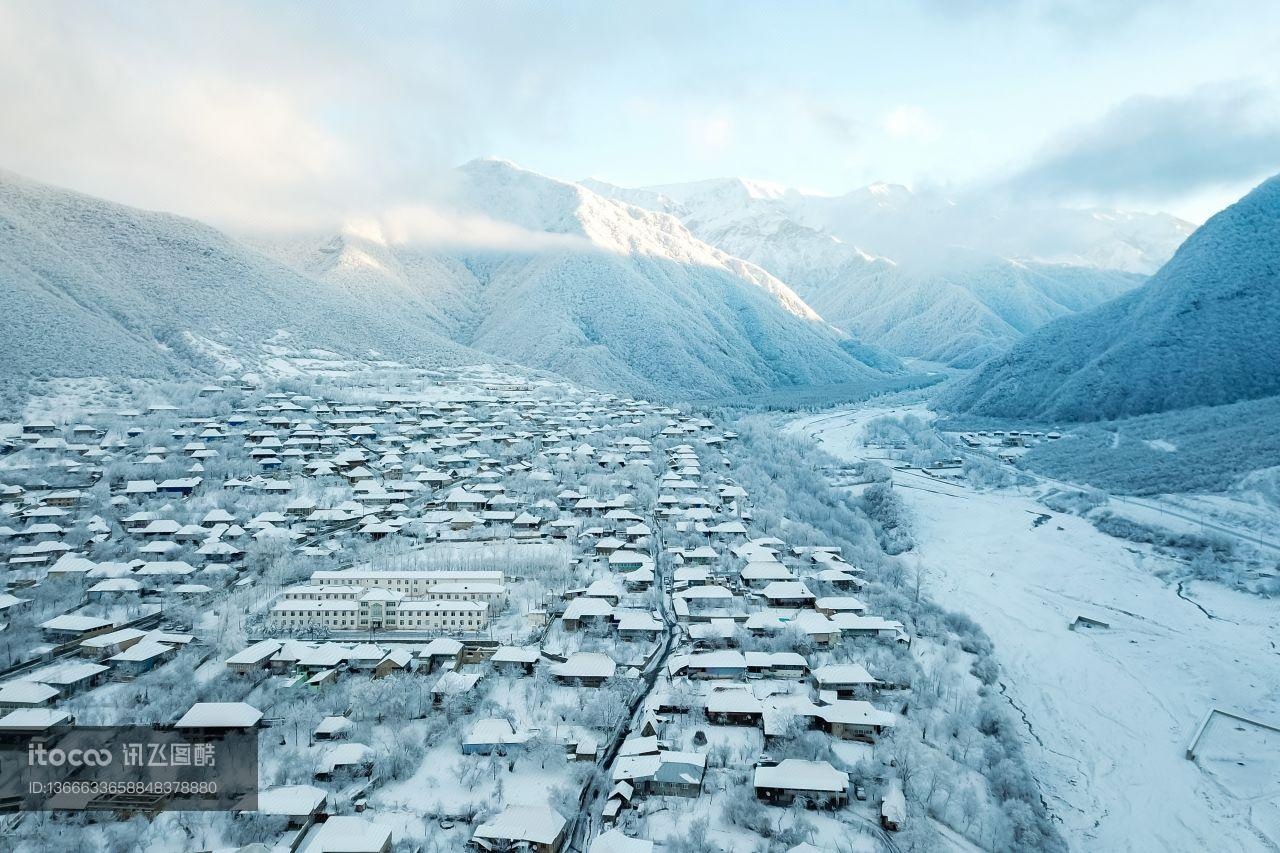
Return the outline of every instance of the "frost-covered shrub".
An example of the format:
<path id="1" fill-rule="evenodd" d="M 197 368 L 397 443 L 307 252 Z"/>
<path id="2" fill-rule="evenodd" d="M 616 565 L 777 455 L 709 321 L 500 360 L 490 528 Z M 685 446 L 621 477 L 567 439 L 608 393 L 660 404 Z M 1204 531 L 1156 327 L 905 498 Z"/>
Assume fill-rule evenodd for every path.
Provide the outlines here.
<path id="1" fill-rule="evenodd" d="M 1104 493 L 1091 489 L 1079 490 L 1053 489 L 1040 498 L 1040 502 L 1048 508 L 1057 512 L 1074 514 L 1083 516 L 1097 508 L 1106 505 L 1108 498 Z"/>
<path id="2" fill-rule="evenodd" d="M 1165 528 L 1148 525 L 1110 512 L 1102 512 L 1093 519 L 1094 526 L 1101 531 L 1115 537 L 1194 553 L 1208 551 L 1227 558 L 1233 553 L 1234 547 L 1231 541 L 1222 535 L 1207 533 L 1202 534 L 1174 531 Z"/>

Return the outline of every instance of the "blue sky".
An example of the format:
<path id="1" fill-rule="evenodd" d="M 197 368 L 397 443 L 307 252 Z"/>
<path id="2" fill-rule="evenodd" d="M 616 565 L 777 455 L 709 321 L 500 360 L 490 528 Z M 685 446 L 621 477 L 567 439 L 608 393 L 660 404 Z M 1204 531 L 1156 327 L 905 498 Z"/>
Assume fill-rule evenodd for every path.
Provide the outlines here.
<path id="1" fill-rule="evenodd" d="M 477 156 L 498 155 L 561 178 L 593 176 L 631 186 L 738 174 L 834 194 L 878 180 L 957 192 L 1001 190 L 1072 204 L 1106 203 L 1204 218 L 1280 167 L 1280 3 L 1168 0 L 907 0 L 891 3 L 686 2 L 181 4 L 12 0 L 0 7 L 0 167 L 130 203 L 191 214 L 227 224 L 304 221 L 413 200 L 438 185 L 449 166 Z"/>

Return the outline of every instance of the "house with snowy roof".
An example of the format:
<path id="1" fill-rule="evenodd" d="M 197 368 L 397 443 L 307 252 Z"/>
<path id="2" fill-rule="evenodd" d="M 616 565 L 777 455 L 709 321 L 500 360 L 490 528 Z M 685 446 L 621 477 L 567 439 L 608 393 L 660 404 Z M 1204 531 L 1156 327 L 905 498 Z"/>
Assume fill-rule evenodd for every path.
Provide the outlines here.
<path id="1" fill-rule="evenodd" d="M 322 822 L 314 824 L 302 839 L 297 848 L 297 853 L 389 853 L 392 848 L 393 836 L 391 827 L 355 816 L 333 815 Z"/>
<path id="2" fill-rule="evenodd" d="M 616 673 L 616 663 L 607 655 L 591 652 L 576 652 L 568 657 L 564 662 L 555 664 L 550 667 L 551 674 L 557 681 L 574 686 L 599 687 Z"/>
<path id="3" fill-rule="evenodd" d="M 794 759 L 786 759 L 775 764 L 756 765 L 753 776 L 753 785 L 756 795 L 760 800 L 774 804 L 787 805 L 798 800 L 824 807 L 840 807 L 848 802 L 849 775 L 833 767 L 829 762 Z"/>
<path id="4" fill-rule="evenodd" d="M 191 706 L 188 710 L 174 725 L 175 729 L 184 734 L 196 738 L 207 736 L 217 736 L 236 731 L 250 731 L 259 727 L 263 717 L 263 713 L 253 706 L 244 702 L 198 702 Z"/>
<path id="5" fill-rule="evenodd" d="M 511 805 L 481 825 L 472 834 L 471 844 L 487 853 L 502 853 L 514 850 L 526 850 L 532 853 L 558 853 L 565 840 L 568 824 L 564 817 L 548 806 Z"/>

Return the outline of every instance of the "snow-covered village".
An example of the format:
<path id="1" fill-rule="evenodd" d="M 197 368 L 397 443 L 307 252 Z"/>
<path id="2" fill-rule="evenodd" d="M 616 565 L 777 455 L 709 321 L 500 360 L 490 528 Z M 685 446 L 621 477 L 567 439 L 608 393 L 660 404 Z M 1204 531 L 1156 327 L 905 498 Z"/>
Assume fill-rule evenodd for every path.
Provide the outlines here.
<path id="1" fill-rule="evenodd" d="M 254 814 L 163 814 L 143 797 L 124 798 L 114 807 L 137 818 L 121 823 L 26 817 L 8 830 L 10 840 L 39 849 L 113 847 L 125 833 L 140 846 L 180 833 L 202 850 L 266 845 L 306 851 L 479 848 L 601 851 L 698 848 L 709 832 L 739 850 L 779 839 L 791 849 L 877 850 L 909 823 L 903 777 L 922 772 L 966 782 L 968 799 L 988 802 L 985 833 L 1035 832 L 1035 811 L 1024 801 L 1025 824 L 1016 824 L 977 776 L 987 751 L 1011 749 L 999 731 L 974 731 L 918 768 L 920 729 L 936 724 L 950 701 L 982 702 L 958 633 L 915 643 L 905 620 L 939 619 L 895 584 L 878 554 L 850 536 L 846 508 L 834 494 L 808 493 L 809 483 L 780 484 L 752 453 L 770 453 L 768 435 L 740 436 L 729 423 L 644 401 L 480 372 L 255 386 L 233 379 L 149 395 L 134 407 L 63 411 L 70 421 L 29 421 L 7 437 L 3 471 L 8 561 L 0 735 L 52 736 L 62 727 L 130 721 L 189 729 L 249 729 L 259 732 L 261 789 Z M 805 490 L 807 514 L 788 519 L 788 487 Z"/>
<path id="2" fill-rule="evenodd" d="M 418 3 L 207 0 L 0 0 L 0 853 L 1280 853 L 1280 83 L 1275 62 L 1280 6 L 1250 0 L 780 3 L 763 0 L 432 0 Z"/>

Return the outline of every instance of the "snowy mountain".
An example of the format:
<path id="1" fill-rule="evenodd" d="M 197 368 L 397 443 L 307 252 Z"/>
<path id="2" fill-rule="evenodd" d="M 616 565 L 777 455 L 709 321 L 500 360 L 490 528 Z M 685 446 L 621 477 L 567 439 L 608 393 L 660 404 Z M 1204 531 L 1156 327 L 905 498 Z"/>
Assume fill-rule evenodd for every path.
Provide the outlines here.
<path id="1" fill-rule="evenodd" d="M 1045 322 L 1104 302 L 1141 283 L 1142 277 L 1120 270 L 1150 268 L 1169 256 L 1190 227 L 1164 215 L 1049 209 L 1029 215 L 932 196 L 918 196 L 901 186 L 878 184 L 838 197 L 825 197 L 738 179 L 724 179 L 630 190 L 591 180 L 583 183 L 605 195 L 676 216 L 699 238 L 733 255 L 755 263 L 785 281 L 829 322 L 893 353 L 972 367 Z"/>
<path id="2" fill-rule="evenodd" d="M 1265 182 L 1240 201 L 1208 220 L 1146 285 L 1093 310 L 1048 324 L 945 394 L 942 403 L 952 409 L 997 416 L 1090 421 L 1261 398 L 1280 393 L 1280 223 L 1280 175 Z"/>
<path id="3" fill-rule="evenodd" d="M 584 181 L 593 190 L 676 215 L 698 236 L 737 255 L 750 245 L 722 246 L 721 241 L 773 235 L 788 221 L 876 255 L 912 265 L 944 257 L 955 248 L 998 257 L 1098 267 L 1149 275 L 1161 266 L 1193 230 L 1192 224 L 1163 213 L 1141 213 L 1098 208 L 1082 209 L 1015 201 L 995 194 L 972 193 L 950 196 L 930 191 L 916 193 L 900 185 L 877 183 L 834 197 L 735 178 L 728 178 L 631 190 L 616 188 L 599 181 Z"/>
<path id="4" fill-rule="evenodd" d="M 861 265 L 873 262 L 877 259 L 835 236 L 799 222 L 793 208 L 805 198 L 795 191 L 737 179 L 704 181 L 691 184 L 632 189 L 618 187 L 589 178 L 581 183 L 599 194 L 651 210 L 669 214 L 677 218 L 698 238 L 730 254 L 754 262 L 798 289 L 820 284 L 830 271 L 850 264 Z"/>
<path id="5" fill-rule="evenodd" d="M 254 368 L 287 350 L 297 353 L 318 349 L 348 357 L 397 359 L 415 363 L 449 363 L 475 356 L 432 329 L 425 305 L 385 292 L 372 301 L 301 274 L 248 248 L 211 227 L 181 217 L 138 210 L 0 172 L 0 310 L 8 323 L 1 367 L 7 376 L 163 376 L 198 368 L 210 371 Z"/>
<path id="6" fill-rule="evenodd" d="M 677 220 L 601 197 L 575 185 L 549 179 L 500 161 L 478 161 L 460 170 L 455 209 L 434 218 L 412 210 L 350 223 L 337 234 L 239 241 L 190 219 L 136 210 L 9 175 L 0 176 L 0 272 L 5 282 L 0 309 L 23 324 L 10 329 L 3 366 L 12 375 L 167 375 L 197 368 L 207 372 L 255 369 L 286 354 L 388 359 L 414 364 L 506 359 L 598 386 L 682 396 L 720 396 L 794 386 L 878 381 L 885 375 L 858 358 L 896 369 L 893 358 L 879 359 L 823 320 L 779 279 L 694 238 Z"/>
<path id="7" fill-rule="evenodd" d="M 690 396 L 722 396 L 782 387 L 879 380 L 884 375 L 858 358 L 858 343 L 827 323 L 783 282 L 761 269 L 698 240 L 674 217 L 604 197 L 581 186 L 538 175 L 501 160 L 479 160 L 461 167 L 447 220 L 471 223 L 464 238 L 430 226 L 415 229 L 403 223 L 432 217 L 391 214 L 361 228 L 349 226 L 340 235 L 268 249 L 297 269 L 353 294 L 376 284 L 379 290 L 404 293 L 430 307 L 437 328 L 467 346 L 593 385 Z"/>
<path id="8" fill-rule="evenodd" d="M 813 306 L 832 322 L 892 352 L 948 363 L 959 368 L 974 367 L 1048 321 L 1086 309 L 1140 285 L 1142 278 L 1121 272 L 969 256 L 959 252 L 945 271 L 908 273 L 886 261 L 840 270 L 830 281 L 810 295 Z"/>

